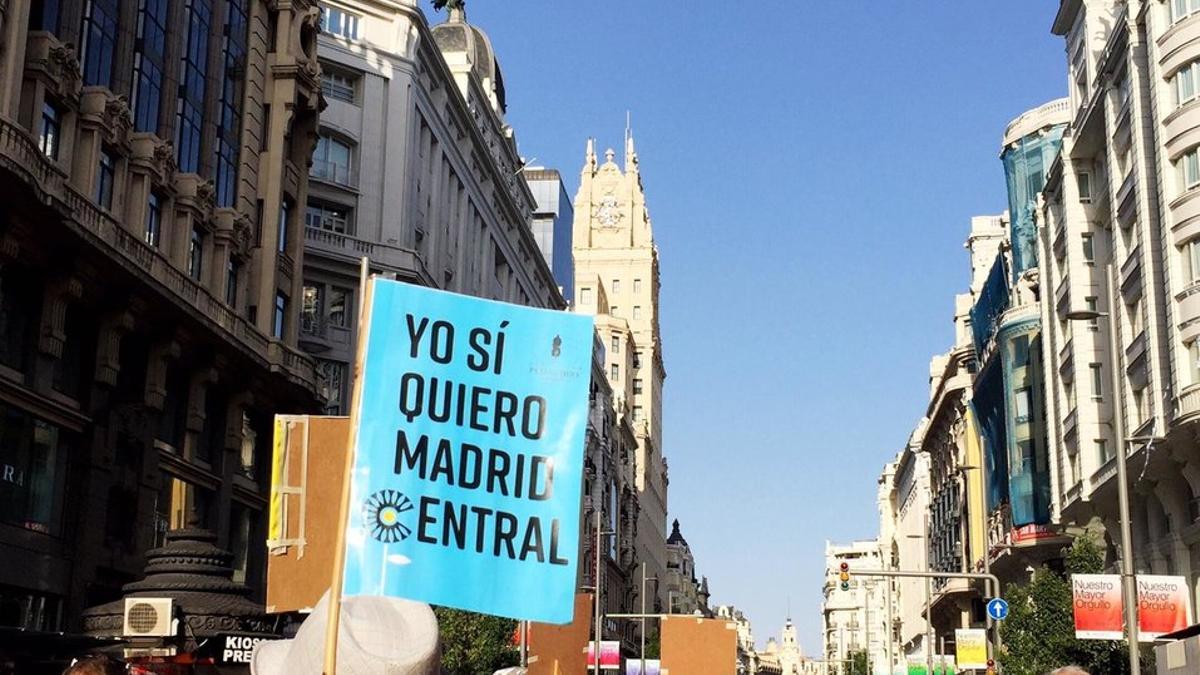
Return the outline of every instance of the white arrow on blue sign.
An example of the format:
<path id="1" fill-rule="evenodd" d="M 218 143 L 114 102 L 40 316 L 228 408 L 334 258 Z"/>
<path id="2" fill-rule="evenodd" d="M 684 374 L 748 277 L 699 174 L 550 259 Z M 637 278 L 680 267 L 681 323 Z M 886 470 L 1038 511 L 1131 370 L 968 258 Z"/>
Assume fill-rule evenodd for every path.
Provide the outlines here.
<path id="1" fill-rule="evenodd" d="M 987 605 L 987 612 L 990 618 L 994 620 L 1002 620 L 1007 617 L 1009 610 L 1008 602 L 1000 598 L 993 598 Z"/>

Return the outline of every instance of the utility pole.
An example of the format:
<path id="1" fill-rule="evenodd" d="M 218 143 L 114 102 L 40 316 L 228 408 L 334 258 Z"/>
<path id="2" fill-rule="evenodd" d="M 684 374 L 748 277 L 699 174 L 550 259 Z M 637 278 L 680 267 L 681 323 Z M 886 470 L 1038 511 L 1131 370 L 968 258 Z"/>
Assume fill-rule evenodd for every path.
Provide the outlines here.
<path id="1" fill-rule="evenodd" d="M 646 671 L 645 657 L 646 645 L 646 585 L 647 581 L 652 580 L 658 582 L 657 576 L 651 577 L 646 577 L 646 563 L 644 560 L 641 566 L 642 570 L 641 593 L 641 613 L 643 616 L 641 620 L 640 670 L 638 675 L 645 675 Z"/>

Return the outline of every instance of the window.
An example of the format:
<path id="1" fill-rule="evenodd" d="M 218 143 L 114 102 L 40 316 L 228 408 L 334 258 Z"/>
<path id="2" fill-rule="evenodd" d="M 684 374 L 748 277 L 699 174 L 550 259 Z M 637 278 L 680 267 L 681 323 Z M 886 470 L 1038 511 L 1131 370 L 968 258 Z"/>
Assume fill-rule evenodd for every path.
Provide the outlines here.
<path id="1" fill-rule="evenodd" d="M 1198 155 L 1198 149 L 1194 148 L 1186 153 L 1177 161 L 1176 166 L 1179 173 L 1183 190 L 1189 190 L 1200 184 L 1200 155 Z"/>
<path id="2" fill-rule="evenodd" d="M 53 160 L 57 160 L 61 133 L 61 115 L 57 107 L 49 102 L 44 102 L 42 110 L 42 121 L 39 139 L 39 148 L 45 156 Z"/>
<path id="3" fill-rule="evenodd" d="M 1080 36 L 1071 50 L 1071 71 L 1073 78 L 1075 90 L 1076 105 L 1081 107 L 1087 103 L 1088 97 L 1088 68 L 1085 38 Z"/>
<path id="4" fill-rule="evenodd" d="M 1029 388 L 1023 388 L 1017 390 L 1014 394 L 1015 420 L 1016 424 L 1024 424 L 1030 422 L 1030 412 L 1031 392 Z"/>
<path id="5" fill-rule="evenodd" d="M 45 31 L 57 35 L 59 31 L 60 0 L 34 0 L 31 7 L 29 21 L 29 29 Z"/>
<path id="6" fill-rule="evenodd" d="M 1200 238 L 1188 241 L 1181 252 L 1184 266 L 1185 281 L 1189 283 L 1200 281 Z"/>
<path id="7" fill-rule="evenodd" d="M 305 222 L 307 227 L 325 230 L 342 234 L 352 233 L 349 225 L 350 215 L 350 208 L 314 202 L 309 202 L 305 214 Z"/>
<path id="8" fill-rule="evenodd" d="M 1182 67 L 1173 77 L 1175 100 L 1175 106 L 1181 106 L 1193 100 L 1197 94 L 1196 80 L 1200 75 L 1200 63 L 1194 62 Z"/>
<path id="9" fill-rule="evenodd" d="M 1199 11 L 1200 11 L 1200 0 L 1171 0 L 1171 18 L 1172 22 L 1177 22 Z"/>
<path id="10" fill-rule="evenodd" d="M 321 391 L 326 401 L 324 411 L 325 415 L 340 415 L 346 413 L 345 387 L 348 364 L 331 360 L 317 359 L 316 365 Z"/>
<path id="11" fill-rule="evenodd" d="M 330 325 L 338 327 L 345 328 L 349 326 L 349 314 L 346 308 L 351 304 L 352 290 L 342 287 L 334 286 L 329 289 L 329 312 L 328 317 Z"/>
<path id="12" fill-rule="evenodd" d="M 356 103 L 356 93 L 359 80 L 359 76 L 339 69 L 335 69 L 322 64 L 322 91 L 327 98 L 341 101 L 353 104 Z"/>
<path id="13" fill-rule="evenodd" d="M 1074 381 L 1064 382 L 1065 393 L 1070 407 L 1072 409 L 1076 408 L 1077 404 L 1076 390 Z"/>
<path id="14" fill-rule="evenodd" d="M 1080 470 L 1078 453 L 1071 453 L 1068 457 L 1071 480 L 1071 484 L 1077 484 L 1080 480 Z"/>
<path id="15" fill-rule="evenodd" d="M 611 364 L 611 379 L 615 381 L 619 379 L 620 370 L 619 369 L 619 364 Z"/>
<path id="16" fill-rule="evenodd" d="M 635 405 L 633 408 L 633 419 L 636 423 L 642 421 L 643 417 L 643 407 L 639 405 Z"/>
<path id="17" fill-rule="evenodd" d="M 206 527 L 210 525 L 211 506 L 213 501 L 211 492 L 174 476 L 164 475 L 156 509 L 156 545 L 160 546 L 165 540 L 163 536 L 167 531 L 182 529 L 193 526 Z"/>
<path id="18" fill-rule="evenodd" d="M 301 332 L 308 334 L 321 334 L 321 329 L 323 294 L 323 286 L 305 284 L 303 288 L 301 318 Z"/>
<path id="19" fill-rule="evenodd" d="M 620 292 L 620 280 L 615 278 L 612 282 L 612 293 L 616 293 Z"/>
<path id="20" fill-rule="evenodd" d="M 638 351 L 634 353 L 633 364 L 633 368 L 641 368 L 642 364 L 642 352 Z"/>
<path id="21" fill-rule="evenodd" d="M 611 352 L 614 354 L 620 354 L 620 338 L 617 334 L 611 337 L 611 346 L 612 344 Z"/>
<path id="22" fill-rule="evenodd" d="M 611 315 L 615 317 L 620 316 L 619 309 L 619 307 L 615 305 L 611 305 L 613 306 L 610 306 L 610 315 Z"/>
<path id="23" fill-rule="evenodd" d="M 1088 263 L 1093 263 L 1095 260 L 1095 253 L 1094 248 L 1093 235 L 1089 234 L 1084 234 L 1081 236 L 1082 244 L 1082 249 L 1084 261 Z"/>
<path id="24" fill-rule="evenodd" d="M 641 293 L 641 279 L 637 279 L 635 278 L 633 282 L 633 293 Z"/>
<path id="25" fill-rule="evenodd" d="M 109 152 L 101 150 L 96 182 L 96 202 L 106 210 L 111 210 L 115 177 L 115 161 Z"/>
<path id="26" fill-rule="evenodd" d="M 633 319 L 641 319 L 641 306 L 633 306 Z"/>
<path id="27" fill-rule="evenodd" d="M 1012 368 L 1022 368 L 1029 365 L 1029 335 L 1021 335 L 1013 339 L 1012 346 L 1013 355 L 1012 362 Z"/>
<path id="28" fill-rule="evenodd" d="M 580 292 L 579 301 L 581 305 L 588 305 L 592 304 L 592 289 L 587 287 L 581 287 Z"/>
<path id="29" fill-rule="evenodd" d="M 286 315 L 288 298 L 282 291 L 277 291 L 275 302 L 274 315 L 273 319 L 272 334 L 276 339 L 282 339 L 285 332 Z"/>
<path id="30" fill-rule="evenodd" d="M 189 247 L 188 270 L 189 276 L 196 280 L 200 280 L 203 269 L 203 261 L 204 233 L 197 227 L 193 227 Z"/>
<path id="31" fill-rule="evenodd" d="M 640 378 L 635 378 L 633 381 L 633 394 L 639 394 L 643 393 L 643 380 Z"/>
<path id="32" fill-rule="evenodd" d="M 351 146 L 347 143 L 323 134 L 318 139 L 317 146 L 313 155 L 313 163 L 310 173 L 311 177 L 332 182 L 341 185 L 353 185 L 351 173 Z"/>
<path id="33" fill-rule="evenodd" d="M 204 123 L 205 97 L 207 80 L 208 42 L 212 17 L 211 0 L 188 0 L 185 14 L 186 26 L 186 44 L 181 60 L 181 81 L 177 103 L 176 148 L 178 169 L 185 173 L 198 173 L 200 169 L 200 152 Z"/>
<path id="34" fill-rule="evenodd" d="M 291 206 L 289 199 L 285 198 L 281 202 L 277 236 L 278 250 L 281 253 L 286 253 L 288 242 L 288 223 Z"/>
<path id="35" fill-rule="evenodd" d="M 1080 203 L 1090 203 L 1092 199 L 1090 178 L 1090 174 L 1086 172 L 1077 172 L 1077 183 Z"/>
<path id="36" fill-rule="evenodd" d="M 242 474 L 250 479 L 255 479 L 256 459 L 257 433 L 254 428 L 249 415 L 243 411 L 242 416 L 242 439 L 239 462 L 239 469 Z"/>
<path id="37" fill-rule="evenodd" d="M 34 532 L 53 535 L 59 534 L 62 502 L 65 489 L 67 447 L 58 427 L 35 417 L 17 408 L 0 403 L 0 521 Z"/>
<path id="38" fill-rule="evenodd" d="M 216 138 L 216 170 L 215 174 L 216 202 L 218 206 L 233 207 L 236 198 L 238 167 L 241 141 L 242 84 L 246 67 L 247 39 L 247 0 L 228 0 L 224 31 L 224 43 L 222 47 L 223 63 Z"/>
<path id="39" fill-rule="evenodd" d="M 158 128 L 165 57 L 165 25 L 167 18 L 167 0 L 142 0 L 139 7 L 133 69 L 132 102 L 134 129 L 142 132 L 157 132 Z"/>
<path id="40" fill-rule="evenodd" d="M 116 0 L 88 0 L 85 5 L 81 33 L 82 74 L 85 85 L 103 86 L 107 87 L 111 86 L 113 64 L 118 18 L 118 9 Z"/>
<path id="41" fill-rule="evenodd" d="M 321 11 L 321 30 L 331 35 L 351 40 L 357 40 L 360 17 L 338 8 L 322 6 Z"/>
<path id="42" fill-rule="evenodd" d="M 1094 443 L 1095 450 L 1098 461 L 1101 465 L 1105 464 L 1112 458 L 1110 455 L 1106 439 L 1096 439 Z"/>
<path id="43" fill-rule="evenodd" d="M 229 550 L 233 554 L 232 565 L 233 570 L 232 579 L 235 583 L 248 583 L 248 570 L 251 577 L 257 576 L 256 566 L 252 566 L 248 563 L 253 556 L 252 547 L 257 549 L 259 537 L 255 536 L 255 526 L 257 519 L 257 512 L 238 502 L 232 502 L 230 513 L 229 542 Z M 256 586 L 255 579 L 249 579 L 251 586 Z"/>
<path id="44" fill-rule="evenodd" d="M 1103 397 L 1103 374 L 1102 365 L 1098 363 L 1090 363 L 1089 367 L 1091 379 L 1091 393 L 1093 397 L 1099 399 Z"/>
<path id="45" fill-rule="evenodd" d="M 151 192 L 148 199 L 144 236 L 145 242 L 151 246 L 158 248 L 160 244 L 162 223 L 162 214 L 160 198 L 156 193 Z"/>
<path id="46" fill-rule="evenodd" d="M 1190 384 L 1195 385 L 1200 385 L 1200 339 L 1191 341 L 1187 346 L 1188 358 L 1187 369 L 1190 374 Z"/>
<path id="47" fill-rule="evenodd" d="M 1098 298 L 1094 296 L 1085 297 L 1085 306 L 1088 311 L 1098 311 Z M 1088 327 L 1092 330 L 1098 330 L 1099 326 L 1099 318 L 1093 318 L 1088 320 Z"/>
<path id="48" fill-rule="evenodd" d="M 227 264 L 226 287 L 225 299 L 228 305 L 236 307 L 238 294 L 238 281 L 240 265 L 237 261 L 231 258 Z"/>
<path id="49" fill-rule="evenodd" d="M 37 325 L 36 319 L 41 295 L 40 291 L 32 288 L 33 284 L 23 283 L 15 278 L 10 265 L 8 274 L 0 271 L 0 329 L 0 363 L 17 371 L 23 371 L 27 360 L 28 348 L 32 341 L 31 328 Z"/>

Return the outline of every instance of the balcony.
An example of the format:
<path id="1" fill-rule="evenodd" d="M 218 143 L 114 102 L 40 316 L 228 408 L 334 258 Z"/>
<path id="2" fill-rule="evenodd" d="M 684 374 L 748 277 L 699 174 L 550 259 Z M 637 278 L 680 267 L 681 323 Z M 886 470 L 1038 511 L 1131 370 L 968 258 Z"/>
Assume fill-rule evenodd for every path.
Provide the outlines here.
<path id="1" fill-rule="evenodd" d="M 1123 228 L 1131 224 L 1136 216 L 1136 202 L 1135 198 L 1136 172 L 1130 169 L 1117 191 L 1115 200 L 1117 219 Z"/>
<path id="2" fill-rule="evenodd" d="M 1058 285 L 1055 291 L 1055 305 L 1058 310 L 1062 312 L 1067 311 L 1067 304 L 1069 300 L 1069 277 L 1064 276 Z"/>
<path id="3" fill-rule="evenodd" d="M 1073 339 L 1068 338 L 1063 345 L 1058 354 L 1058 361 L 1060 372 L 1065 369 L 1071 364 L 1073 357 Z"/>
<path id="4" fill-rule="evenodd" d="M 1077 406 L 1073 406 L 1069 414 L 1063 419 L 1062 425 L 1064 438 L 1072 436 L 1077 431 L 1078 417 L 1078 410 Z"/>
<path id="5" fill-rule="evenodd" d="M 363 257 L 367 257 L 373 266 L 378 266 L 389 272 L 395 272 L 403 278 L 416 281 L 427 286 L 435 286 L 434 280 L 427 270 L 420 256 L 413 250 L 392 245 L 373 242 L 345 234 L 312 227 L 305 227 L 305 247 L 317 254 L 346 262 L 357 264 Z"/>
<path id="6" fill-rule="evenodd" d="M 1127 368 L 1131 368 L 1137 365 L 1137 361 L 1145 354 L 1146 348 L 1146 334 L 1145 330 L 1141 330 L 1135 338 L 1126 346 L 1125 353 L 1125 363 L 1128 364 Z"/>
<path id="7" fill-rule="evenodd" d="M 94 247 L 136 271 L 150 285 L 178 304 L 202 317 L 209 326 L 230 342 L 250 352 L 259 359 L 266 359 L 271 370 L 284 374 L 293 381 L 315 392 L 316 379 L 313 361 L 282 343 L 271 341 L 252 324 L 214 296 L 199 283 L 174 266 L 156 250 L 128 231 L 87 197 L 65 183 L 65 173 L 39 151 L 35 140 L 20 127 L 0 117 L 0 165 L 25 178 L 47 203 L 60 202 L 85 239 Z"/>
<path id="8" fill-rule="evenodd" d="M 1126 259 L 1122 264 L 1120 270 L 1120 288 L 1123 295 L 1129 296 L 1134 287 L 1135 282 L 1140 278 L 1141 262 L 1140 243 L 1128 255 Z"/>
<path id="9" fill-rule="evenodd" d="M 1054 236 L 1052 246 L 1055 257 L 1060 260 L 1066 256 L 1066 219 L 1061 219 L 1056 226 L 1054 232 Z"/>
<path id="10" fill-rule="evenodd" d="M 1180 395 L 1176 397 L 1176 412 L 1174 423 L 1178 424 L 1191 421 L 1200 418 L 1200 384 L 1195 384 L 1184 389 Z"/>
<path id="11" fill-rule="evenodd" d="M 357 171 L 352 167 L 327 160 L 313 159 L 309 174 L 309 178 L 352 189 L 357 188 L 358 182 Z"/>
<path id="12" fill-rule="evenodd" d="M 1180 341 L 1185 343 L 1200 336 L 1200 281 L 1194 281 L 1175 296 L 1178 305 L 1178 312 L 1176 318 Z"/>

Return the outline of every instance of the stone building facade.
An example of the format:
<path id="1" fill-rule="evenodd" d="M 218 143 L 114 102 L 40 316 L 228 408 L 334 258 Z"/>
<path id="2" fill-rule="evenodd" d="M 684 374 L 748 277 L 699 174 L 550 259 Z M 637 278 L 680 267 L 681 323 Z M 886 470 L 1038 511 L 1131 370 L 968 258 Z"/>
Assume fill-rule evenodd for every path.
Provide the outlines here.
<path id="1" fill-rule="evenodd" d="M 145 568 L 145 554 L 171 530 L 197 525 L 216 532 L 215 545 L 232 551 L 233 578 L 261 598 L 272 415 L 280 411 L 307 412 L 319 408 L 314 362 L 297 350 L 304 241 L 295 205 L 306 202 L 307 164 L 316 133 L 321 94 L 316 50 L 319 8 L 307 0 L 278 5 L 234 0 L 45 2 L 10 0 L 0 5 L 0 428 L 0 605 L 21 609 L 3 614 L 5 623 L 35 631 L 77 630 L 82 609 L 114 600 Z"/>
<path id="2" fill-rule="evenodd" d="M 349 368 L 354 356 L 359 259 L 368 257 L 373 272 L 395 275 L 404 281 L 470 295 L 547 308 L 562 308 L 565 302 L 529 226 L 535 201 L 524 179 L 514 131 L 505 121 L 506 99 L 502 71 L 486 33 L 467 22 L 463 9 L 450 9 L 447 20 L 431 28 L 415 3 L 347 3 L 329 0 L 323 4 L 324 30 L 318 39 L 322 90 L 328 105 L 322 113 L 309 179 L 312 185 L 304 209 L 305 263 L 300 338 L 302 346 L 316 358 L 330 414 L 348 414 Z"/>
<path id="3" fill-rule="evenodd" d="M 597 315 L 597 328 L 605 344 L 629 343 L 625 350 L 609 350 L 606 371 L 615 394 L 615 404 L 630 411 L 637 441 L 635 472 L 641 513 L 638 529 L 638 558 L 648 563 L 649 574 L 663 580 L 667 577 L 666 519 L 668 477 L 662 442 L 662 392 L 666 374 L 662 353 L 658 306 L 660 281 L 659 262 L 632 135 L 627 131 L 623 171 L 614 161 L 615 153 L 609 148 L 602 163 L 597 162 L 594 141 L 589 138 L 580 186 L 574 201 L 574 228 L 572 238 L 575 269 L 576 311 Z M 667 603 L 666 586 L 659 584 L 659 608 Z"/>

